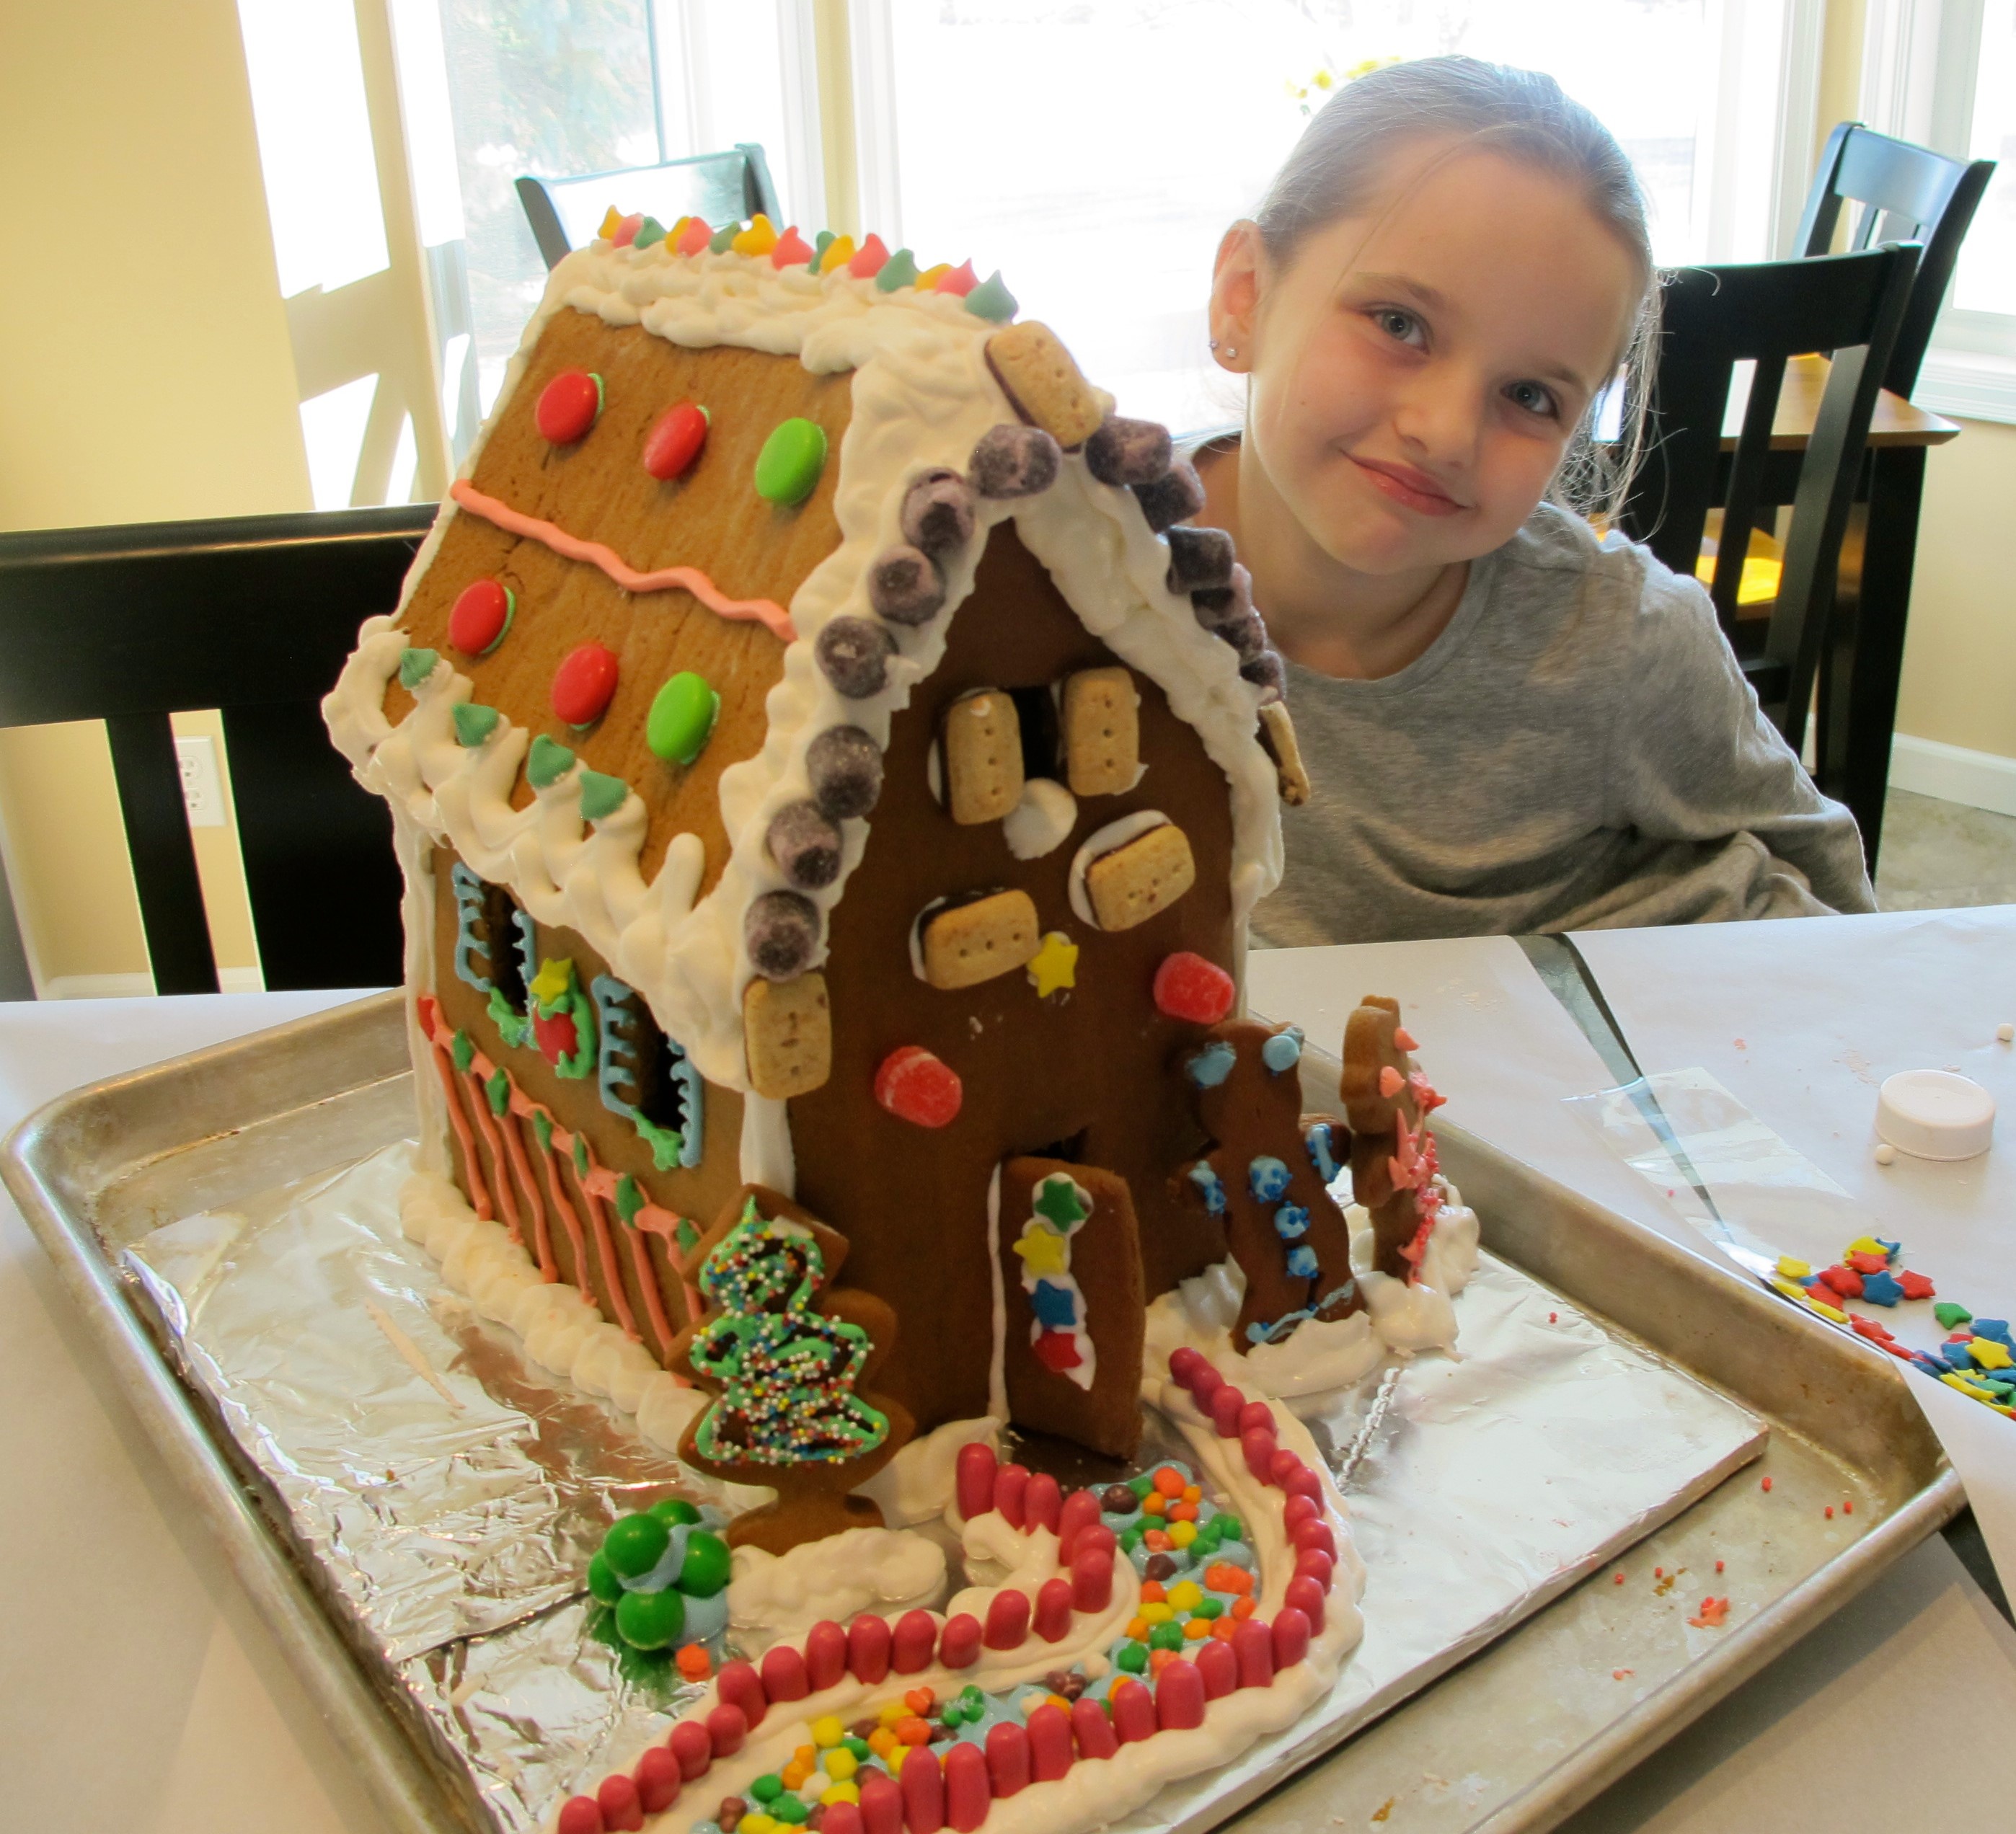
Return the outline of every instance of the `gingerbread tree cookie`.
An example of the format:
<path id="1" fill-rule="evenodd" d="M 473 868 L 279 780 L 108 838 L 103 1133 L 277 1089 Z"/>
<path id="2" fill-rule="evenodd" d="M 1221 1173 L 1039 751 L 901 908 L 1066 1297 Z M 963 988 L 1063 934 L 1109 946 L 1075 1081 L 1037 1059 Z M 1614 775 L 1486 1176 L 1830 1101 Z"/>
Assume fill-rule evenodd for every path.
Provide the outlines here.
<path id="1" fill-rule="evenodd" d="M 875 1505 L 848 1493 L 886 1464 L 911 1435 L 913 1421 L 900 1405 L 863 1387 L 894 1341 L 895 1314 L 887 1303 L 862 1291 L 830 1285 L 848 1253 L 846 1239 L 793 1202 L 761 1186 L 746 1185 L 694 1250 L 689 1262 L 709 1311 L 675 1344 L 674 1365 L 718 1398 L 689 1428 L 680 1450 L 687 1463 L 729 1481 L 776 1488 L 778 1501 L 737 1518 L 726 1532 L 731 1545 L 754 1544 L 775 1553 L 848 1528 L 881 1525 Z"/>
<path id="2" fill-rule="evenodd" d="M 1352 1131 L 1351 1160 L 1355 1199 L 1368 1210 L 1374 1225 L 1374 1265 L 1380 1272 L 1411 1282 L 1415 1278 L 1442 1201 L 1434 1138 L 1426 1126 L 1427 1117 L 1444 1102 L 1408 1056 L 1416 1041 L 1399 1023 L 1399 1002 L 1387 996 L 1367 996 L 1347 1020 L 1340 1091 Z"/>
<path id="3" fill-rule="evenodd" d="M 1245 1296 L 1237 1326 L 1240 1349 L 1280 1340 L 1310 1318 L 1338 1319 L 1363 1307 L 1350 1264 L 1348 1224 L 1326 1187 L 1323 1166 L 1330 1152 L 1328 1138 L 1314 1139 L 1301 1120 L 1299 1066 L 1302 1040 L 1298 1029 L 1233 1020 L 1218 1024 L 1181 1060 L 1202 1124 L 1215 1143 L 1209 1153 L 1179 1171 L 1178 1184 L 1224 1224 L 1229 1250 L 1246 1277 Z"/>

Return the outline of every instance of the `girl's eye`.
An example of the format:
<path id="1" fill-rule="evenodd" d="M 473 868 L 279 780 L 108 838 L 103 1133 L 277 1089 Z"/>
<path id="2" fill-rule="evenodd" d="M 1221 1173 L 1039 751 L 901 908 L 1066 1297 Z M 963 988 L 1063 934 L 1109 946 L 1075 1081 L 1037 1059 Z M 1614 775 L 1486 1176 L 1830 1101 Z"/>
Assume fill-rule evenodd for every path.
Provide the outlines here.
<path id="1" fill-rule="evenodd" d="M 1558 409 L 1553 392 L 1539 383 L 1528 381 L 1514 383 L 1507 390 L 1507 396 L 1522 408 L 1542 417 L 1553 417 Z"/>
<path id="2" fill-rule="evenodd" d="M 1380 329 L 1397 341 L 1417 344 L 1424 340 L 1424 329 L 1415 315 L 1402 308 L 1381 307 L 1374 309 L 1370 315 Z"/>

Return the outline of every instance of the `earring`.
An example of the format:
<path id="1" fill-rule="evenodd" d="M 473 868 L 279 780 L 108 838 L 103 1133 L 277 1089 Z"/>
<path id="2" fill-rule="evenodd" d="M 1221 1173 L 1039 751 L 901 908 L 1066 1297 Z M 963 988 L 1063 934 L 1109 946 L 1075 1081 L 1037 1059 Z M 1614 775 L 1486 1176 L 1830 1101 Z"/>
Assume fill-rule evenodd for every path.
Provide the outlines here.
<path id="1" fill-rule="evenodd" d="M 1236 358 L 1238 354 L 1237 347 L 1227 346 L 1223 347 L 1225 356 L 1229 359 Z M 1209 349 L 1214 353 L 1219 352 L 1222 347 L 1218 340 L 1213 339 L 1209 341 Z"/>

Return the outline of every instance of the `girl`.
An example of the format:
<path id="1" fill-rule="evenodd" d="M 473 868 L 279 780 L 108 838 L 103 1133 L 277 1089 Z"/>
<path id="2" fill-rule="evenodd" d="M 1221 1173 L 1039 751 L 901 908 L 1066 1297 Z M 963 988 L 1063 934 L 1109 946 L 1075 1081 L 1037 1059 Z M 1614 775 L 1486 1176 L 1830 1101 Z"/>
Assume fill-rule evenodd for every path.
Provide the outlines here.
<path id="1" fill-rule="evenodd" d="M 1220 245 L 1209 315 L 1216 361 L 1249 379 L 1243 434 L 1198 453 L 1209 521 L 1233 532 L 1275 644 L 1316 796 L 1287 823 L 1287 877 L 1254 917 L 1258 936 L 1276 944 L 1641 925 L 1874 909 L 1856 830 L 1847 810 L 1820 796 L 1743 680 L 1704 590 L 1615 534 L 1600 539 L 1581 512 L 1615 513 L 1640 436 L 1628 427 L 1608 475 L 1590 433 L 1597 397 L 1622 364 L 1644 378 L 1657 348 L 1657 284 L 1636 179 L 1608 131 L 1546 76 L 1449 56 L 1394 66 L 1352 81 L 1311 123 L 1254 219 L 1234 225 Z"/>

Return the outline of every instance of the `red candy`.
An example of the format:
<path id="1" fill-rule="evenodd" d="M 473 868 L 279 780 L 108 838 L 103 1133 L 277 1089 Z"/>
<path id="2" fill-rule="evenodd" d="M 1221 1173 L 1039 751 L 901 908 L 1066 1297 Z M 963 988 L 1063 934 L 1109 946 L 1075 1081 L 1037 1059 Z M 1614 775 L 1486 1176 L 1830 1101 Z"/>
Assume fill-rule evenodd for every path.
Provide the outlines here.
<path id="1" fill-rule="evenodd" d="M 837 1622 L 823 1620 L 812 1626 L 805 1640 L 804 1670 L 810 1690 L 819 1693 L 836 1685 L 847 1670 L 848 1649 L 848 1634 Z"/>
<path id="2" fill-rule="evenodd" d="M 1153 1736 L 1157 1728 L 1154 1699 L 1148 1688 L 1137 1681 L 1120 1684 L 1111 1695 L 1113 1728 L 1120 1744 L 1137 1742 Z"/>
<path id="3" fill-rule="evenodd" d="M 1172 1352 L 1168 1359 L 1168 1367 L 1172 1378 L 1186 1387 L 1193 1386 L 1197 1372 L 1206 1365 L 1202 1354 L 1192 1347 L 1185 1345 Z M 1172 957 L 1170 960 L 1179 960 L 1182 957 Z M 1166 961 L 1163 966 L 1165 970 L 1169 965 Z"/>
<path id="4" fill-rule="evenodd" d="M 1246 1402 L 1243 1393 L 1230 1383 L 1223 1383 L 1214 1392 L 1211 1398 L 1210 1408 L 1215 1429 L 1219 1437 L 1229 1439 L 1239 1437 L 1238 1418 Z"/>
<path id="5" fill-rule="evenodd" d="M 1233 1008 L 1237 991 L 1232 976 L 1219 966 L 1193 951 L 1179 951 L 1166 957 L 1157 969 L 1152 984 L 1153 998 L 1158 1010 L 1170 1017 L 1202 1025 L 1213 1025 L 1223 1019 Z M 1179 1381 L 1188 1379 L 1178 1372 Z"/>
<path id="6" fill-rule="evenodd" d="M 658 1814 L 677 1800 L 682 1780 L 680 1762 L 668 1749 L 659 1746 L 646 1751 L 639 1762 L 635 1777 L 638 1797 L 645 1814 Z"/>
<path id="7" fill-rule="evenodd" d="M 905 1613 L 895 1626 L 892 1641 L 891 1667 L 899 1674 L 914 1673 L 930 1666 L 938 1642 L 938 1627 L 930 1613 L 921 1609 Z"/>
<path id="8" fill-rule="evenodd" d="M 1054 1643 L 1061 1640 L 1069 1630 L 1072 1609 L 1072 1588 L 1071 1581 L 1060 1576 L 1046 1580 L 1039 1590 L 1034 1616 L 1034 1627 L 1038 1636 L 1046 1642 Z"/>
<path id="9" fill-rule="evenodd" d="M 606 710 L 618 684 L 619 663 L 616 654 L 599 643 L 590 642 L 577 646 L 563 660 L 553 678 L 551 699 L 555 715 L 571 726 L 585 727 L 593 724 Z"/>
<path id="10" fill-rule="evenodd" d="M 987 1760 L 979 1746 L 961 1741 L 951 1745 L 943 1764 L 945 1820 L 959 1834 L 973 1834 L 985 1820 L 992 1801 Z M 913 1767 L 906 1763 L 904 1767 L 905 1776 Z"/>
<path id="11" fill-rule="evenodd" d="M 790 265 L 805 264 L 812 259 L 814 250 L 804 239 L 794 225 L 787 229 L 772 249 L 770 257 L 774 268 L 780 269 Z"/>
<path id="12" fill-rule="evenodd" d="M 682 401 L 668 410 L 653 426 L 643 448 L 642 462 L 647 473 L 662 482 L 682 476 L 697 461 L 707 439 L 711 424 L 705 410 L 689 401 Z"/>
<path id="13" fill-rule="evenodd" d="M 910 1834 L 938 1834 L 945 1824 L 945 1793 L 943 1772 L 936 1763 L 905 1763 L 898 1778 L 905 1823 Z"/>
<path id="14" fill-rule="evenodd" d="M 1154 1692 L 1157 1722 L 1163 1730 L 1192 1730 L 1203 1724 L 1207 1694 L 1204 1681 L 1198 1668 L 1190 1662 L 1179 1660 L 1167 1665 L 1156 1681 Z"/>
<path id="15" fill-rule="evenodd" d="M 794 1701 L 805 1698 L 810 1691 L 805 1661 L 798 1650 L 786 1644 L 778 1644 L 765 1652 L 761 1660 L 761 1677 L 765 1696 L 772 1703 Z"/>
<path id="16" fill-rule="evenodd" d="M 1031 1474 L 1026 1467 L 1013 1463 L 1001 1465 L 995 1473 L 993 1488 L 993 1505 L 1010 1526 L 1019 1529 L 1025 1525 L 1024 1503 Z"/>
<path id="17" fill-rule="evenodd" d="M 1061 1489 L 1057 1480 L 1047 1473 L 1039 1473 L 1030 1476 L 1024 1498 L 1024 1526 L 1031 1530 L 1040 1527 L 1056 1531 L 1059 1527 L 1062 1501 Z"/>
<path id="18" fill-rule="evenodd" d="M 1290 1533 L 1302 1522 L 1318 1519 L 1320 1514 L 1319 1506 L 1313 1499 L 1298 1495 L 1290 1497 L 1283 1510 L 1283 1523 L 1284 1531 Z"/>
<path id="19" fill-rule="evenodd" d="M 1018 1647 L 1028 1637 L 1031 1613 L 1028 1595 L 1017 1590 L 1005 1589 L 997 1593 L 989 1605 L 983 1639 L 987 1648 L 995 1650 L 1010 1650 Z"/>
<path id="20" fill-rule="evenodd" d="M 984 1749 L 993 1796 L 999 1798 L 1012 1797 L 1031 1782 L 1032 1759 L 1029 1735 L 1024 1727 L 1005 1721 L 988 1728 Z"/>
<path id="21" fill-rule="evenodd" d="M 1302 1465 L 1294 1474 L 1282 1483 L 1281 1486 L 1291 1501 L 1297 1498 L 1304 1498 L 1313 1503 L 1320 1504 L 1323 1495 L 1321 1481 L 1314 1471 Z"/>
<path id="22" fill-rule="evenodd" d="M 1271 1434 L 1276 1427 L 1276 1420 L 1271 1408 L 1265 1402 L 1255 1401 L 1246 1403 L 1240 1410 L 1237 1423 L 1238 1433 L 1241 1435 L 1255 1429 L 1264 1429 Z"/>
<path id="23" fill-rule="evenodd" d="M 1111 1601 L 1114 1556 L 1111 1551 L 1100 1548 L 1086 1548 L 1082 1545 L 1073 1564 L 1071 1577 L 1073 1606 L 1078 1610 L 1093 1613 L 1107 1609 Z"/>
<path id="24" fill-rule="evenodd" d="M 1277 1671 L 1291 1667 L 1306 1657 L 1312 1633 L 1311 1621 L 1303 1611 L 1292 1606 L 1287 1606 L 1276 1615 L 1272 1631 L 1273 1661 Z"/>
<path id="25" fill-rule="evenodd" d="M 1929 1278 L 1913 1271 L 1903 1271 L 1896 1275 L 1906 1300 L 1920 1300 L 1935 1296 L 1935 1285 Z"/>
<path id="26" fill-rule="evenodd" d="M 595 1798 L 584 1796 L 571 1798 L 563 1806 L 557 1820 L 557 1834 L 604 1834 L 605 1824 L 599 1804 Z"/>
<path id="27" fill-rule="evenodd" d="M 1046 1703 L 1030 1713 L 1026 1725 L 1033 1780 L 1039 1782 L 1055 1781 L 1067 1773 L 1074 1760 L 1070 1719 L 1065 1710 L 1052 1703 Z"/>
<path id="28" fill-rule="evenodd" d="M 826 1805 L 826 1812 L 821 1821 L 821 1834 L 864 1834 L 865 1821 L 861 1810 L 854 1803 L 844 1800 Z"/>
<path id="29" fill-rule="evenodd" d="M 473 581 L 459 593 L 450 613 L 448 638 L 452 647 L 470 656 L 486 656 L 497 647 L 508 631 L 515 612 L 515 599 L 509 590 L 497 580 L 486 577 Z"/>
<path id="30" fill-rule="evenodd" d="M 1290 1534 L 1291 1543 L 1299 1551 L 1316 1549 L 1323 1553 L 1334 1562 L 1337 1555 L 1335 1539 L 1328 1525 L 1319 1519 L 1299 1524 Z"/>
<path id="31" fill-rule="evenodd" d="M 956 1463 L 956 1492 L 960 1516 L 970 1521 L 993 1509 L 996 1456 L 985 1444 L 974 1443 L 961 1447 Z"/>
<path id="32" fill-rule="evenodd" d="M 705 1774 L 711 1767 L 712 1758 L 712 1742 L 704 1725 L 690 1719 L 675 1725 L 667 1739 L 667 1748 L 679 1763 L 683 1779 L 689 1782 Z"/>
<path id="33" fill-rule="evenodd" d="M 1887 1271 L 1888 1265 L 1888 1255 L 1864 1251 L 1850 1253 L 1845 1258 L 1848 1265 L 1856 1271 L 1865 1275 Z"/>
<path id="34" fill-rule="evenodd" d="M 1075 1333 L 1067 1330 L 1044 1330 L 1031 1346 L 1035 1355 L 1053 1373 L 1062 1374 L 1081 1365 L 1083 1359 L 1077 1347 Z"/>
<path id="35" fill-rule="evenodd" d="M 864 1613 L 854 1618 L 846 1633 L 848 1669 L 859 1680 L 871 1685 L 880 1682 L 890 1669 L 892 1638 L 888 1622 L 877 1615 Z"/>
<path id="36" fill-rule="evenodd" d="M 718 1758 L 733 1756 L 741 1749 L 747 1737 L 748 1723 L 740 1707 L 723 1703 L 712 1709 L 707 1716 L 705 1722 L 714 1756 Z"/>
<path id="37" fill-rule="evenodd" d="M 859 1775 L 859 1810 L 864 1834 L 901 1834 L 903 1816 L 903 1801 L 900 1788 L 894 1779 L 872 1767 Z M 830 1808 L 825 1827 L 830 1828 Z"/>
<path id="38" fill-rule="evenodd" d="M 1298 1552 L 1293 1574 L 1296 1577 L 1307 1577 L 1313 1580 L 1327 1592 L 1331 1584 L 1334 1570 L 1334 1562 L 1320 1551 L 1311 1549 Z"/>
<path id="39" fill-rule="evenodd" d="M 903 1046 L 891 1052 L 877 1070 L 873 1091 L 878 1104 L 899 1118 L 922 1127 L 938 1127 L 949 1124 L 959 1113 L 963 1100 L 963 1086 L 959 1076 L 933 1053 L 919 1046 Z"/>
<path id="40" fill-rule="evenodd" d="M 1220 1699 L 1235 1691 L 1239 1685 L 1238 1660 L 1229 1643 L 1212 1637 L 1200 1643 L 1194 1661 L 1208 1699 Z"/>
<path id="41" fill-rule="evenodd" d="M 1287 1492 L 1291 1483 L 1305 1469 L 1300 1458 L 1291 1450 L 1280 1448 L 1276 1451 L 1269 1464 L 1268 1474 L 1269 1482 Z"/>
<path id="42" fill-rule="evenodd" d="M 556 445 L 571 444 L 579 441 L 593 427 L 603 407 L 603 387 L 599 376 L 592 373 L 570 369 L 553 378 L 542 390 L 535 408 L 535 423 L 541 436 Z"/>
<path id="43" fill-rule="evenodd" d="M 870 232 L 848 264 L 850 275 L 857 278 L 873 278 L 889 260 L 889 250 L 878 236 Z"/>
<path id="44" fill-rule="evenodd" d="M 1818 1283 L 1831 1292 L 1815 1295 L 1824 1299 L 1835 1294 L 1847 1297 L 1861 1297 L 1863 1291 L 1862 1278 L 1859 1273 L 1847 1267 L 1835 1266 L 1821 1269 L 1818 1275 Z"/>
<path id="45" fill-rule="evenodd" d="M 643 1826 L 643 1813 L 635 1784 L 628 1775 L 617 1774 L 605 1778 L 597 1790 L 597 1798 L 605 1828 L 622 1834 L 634 1834 Z"/>
<path id="46" fill-rule="evenodd" d="M 1321 1632 L 1326 1617 L 1326 1590 L 1310 1577 L 1297 1577 L 1291 1580 L 1283 1594 L 1285 1604 L 1303 1613 L 1312 1632 Z M 1276 1619 L 1277 1642 L 1280 1619 Z"/>
<path id="47" fill-rule="evenodd" d="M 640 211 L 621 218 L 612 240 L 612 246 L 617 247 L 630 246 L 643 227 L 643 216 Z"/>
<path id="48" fill-rule="evenodd" d="M 947 1619 L 938 1642 L 938 1660 L 942 1667 L 955 1669 L 971 1666 L 978 1658 L 981 1642 L 981 1627 L 978 1620 L 968 1613 L 961 1613 Z"/>
<path id="49" fill-rule="evenodd" d="M 1063 1501 L 1057 1527 L 1060 1539 L 1058 1557 L 1060 1564 L 1067 1566 L 1072 1560 L 1078 1537 L 1083 1530 L 1100 1523 L 1100 1508 L 1098 1497 L 1092 1491 L 1082 1489 L 1075 1491 Z"/>
<path id="50" fill-rule="evenodd" d="M 1242 1452 L 1248 1469 L 1256 1479 L 1263 1483 L 1269 1480 L 1272 1462 L 1277 1450 L 1274 1433 L 1265 1427 L 1245 1429 L 1240 1436 Z"/>
<path id="51" fill-rule="evenodd" d="M 972 291 L 979 282 L 970 257 L 956 268 L 940 278 L 935 289 L 939 293 L 962 297 Z"/>
<path id="52" fill-rule="evenodd" d="M 1089 1551 L 1096 1548 L 1111 1555 L 1117 1552 L 1118 1541 L 1114 1531 L 1096 1519 L 1085 1527 L 1078 1534 L 1073 1550 L 1074 1562 Z"/>
<path id="53" fill-rule="evenodd" d="M 762 1723 L 769 1699 L 754 1667 L 747 1661 L 737 1660 L 724 1663 L 716 1680 L 718 1699 L 724 1704 L 736 1707 L 743 1713 L 747 1727 L 753 1728 Z"/>
<path id="54" fill-rule="evenodd" d="M 1271 1686 L 1275 1667 L 1275 1642 L 1270 1627 L 1255 1617 L 1240 1624 L 1233 1635 L 1231 1646 L 1237 1664 L 1239 1685 L 1242 1688 Z"/>
<path id="55" fill-rule="evenodd" d="M 1068 1717 L 1080 1757 L 1089 1760 L 1110 1759 L 1116 1753 L 1118 1742 L 1110 1721 L 1098 1702 L 1083 1696 L 1072 1704 Z"/>

